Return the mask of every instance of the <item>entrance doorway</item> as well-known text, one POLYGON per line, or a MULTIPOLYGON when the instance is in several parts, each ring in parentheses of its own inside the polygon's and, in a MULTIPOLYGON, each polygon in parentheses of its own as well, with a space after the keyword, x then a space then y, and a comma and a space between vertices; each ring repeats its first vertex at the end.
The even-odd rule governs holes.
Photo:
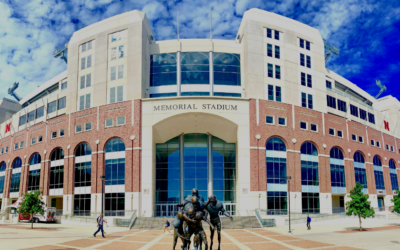
POLYGON ((51 207, 55 207, 56 209, 56 215, 62 215, 63 213, 63 198, 61 197, 52 197, 50 198, 50 202, 49 206, 51 207))
POLYGON ((378 197, 378 205, 379 211, 385 211, 384 201, 383 197, 378 197))
POLYGON ((332 195, 332 213, 335 214, 340 213, 344 213, 345 211, 345 207, 344 196, 336 196, 332 195))

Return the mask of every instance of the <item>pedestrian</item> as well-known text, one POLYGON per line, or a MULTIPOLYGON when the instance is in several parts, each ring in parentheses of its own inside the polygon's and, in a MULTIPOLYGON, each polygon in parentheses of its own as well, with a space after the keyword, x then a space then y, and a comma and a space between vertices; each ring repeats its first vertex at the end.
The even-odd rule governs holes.
POLYGON ((311 225, 310 227, 311 219, 309 216, 309 213, 307 216, 307 227, 308 229, 306 230, 311 230, 311 225))
POLYGON ((97 218, 97 225, 98 229, 93 235, 95 238, 96 236, 96 235, 100 230, 102 233, 102 237, 105 238, 104 233, 103 227, 103 223, 107 223, 108 222, 103 219, 103 214, 99 214, 101 215, 97 218))
POLYGON ((170 223, 166 218, 164 215, 164 221, 165 225, 164 223, 164 231, 163 232, 164 234, 166 229, 168 231, 170 235, 172 235, 169 229, 170 223))

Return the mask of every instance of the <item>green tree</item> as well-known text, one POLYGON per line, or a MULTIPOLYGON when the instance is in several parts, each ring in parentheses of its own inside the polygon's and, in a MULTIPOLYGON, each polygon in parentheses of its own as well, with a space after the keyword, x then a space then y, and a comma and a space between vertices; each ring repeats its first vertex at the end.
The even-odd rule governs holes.
POLYGON ((26 193, 25 193, 21 203, 21 205, 18 209, 18 213, 23 214, 30 214, 31 216, 31 227, 33 230, 33 215, 36 214, 44 214, 44 208, 45 204, 42 200, 42 192, 38 190, 30 192, 26 193))
POLYGON ((392 213, 396 213, 400 214, 400 192, 398 191, 397 190, 397 195, 393 197, 393 199, 391 200, 394 204, 392 211, 392 213))
POLYGON ((374 217, 375 212, 373 208, 371 208, 370 203, 372 203, 368 201, 369 195, 365 195, 362 191, 363 187, 359 182, 357 182, 355 187, 351 190, 350 191, 350 197, 352 200, 347 202, 346 205, 346 215, 349 216, 353 215, 358 216, 360 225, 360 231, 362 231, 362 225, 361 218, 365 219, 369 217, 374 217))

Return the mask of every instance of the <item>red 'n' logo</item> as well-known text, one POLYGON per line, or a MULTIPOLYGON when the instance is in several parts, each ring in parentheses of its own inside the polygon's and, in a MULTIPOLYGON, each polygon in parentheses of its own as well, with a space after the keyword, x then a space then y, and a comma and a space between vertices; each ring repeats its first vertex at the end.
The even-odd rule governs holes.
POLYGON ((389 122, 384 121, 385 129, 389 131, 390 131, 389 126, 389 122))
POLYGON ((6 123, 6 128, 5 133, 12 131, 11 130, 11 123, 7 124, 6 123))

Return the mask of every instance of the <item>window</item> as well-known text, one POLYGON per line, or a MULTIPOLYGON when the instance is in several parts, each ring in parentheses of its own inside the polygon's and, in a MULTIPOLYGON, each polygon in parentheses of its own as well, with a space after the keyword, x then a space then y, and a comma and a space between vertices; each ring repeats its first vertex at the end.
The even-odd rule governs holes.
MULTIPOLYGON (((28 182, 28 191, 38 190, 39 189, 40 177, 40 169, 35 169, 37 170, 31 170, 29 171, 28 182)), ((30 166, 38 164, 40 164, 41 160, 40 154, 36 153, 31 157, 29 164, 30 166)))
POLYGON ((112 80, 110 81, 123 78, 123 65, 118 65, 120 66, 112 67, 111 68, 111 76, 110 80, 112 80), (118 69, 118 73, 117 75, 117 71, 118 69))
POLYGON ((335 130, 331 128, 329 128, 329 135, 330 135, 334 136, 335 134, 335 130))
POLYGON ((118 68, 118 79, 122 79, 123 77, 123 65, 119 65, 118 68))
POLYGON ((15 150, 18 149, 18 143, 15 143, 14 148, 15 150))
POLYGON ((394 152, 394 148, 395 147, 391 146, 391 151, 394 152))
POLYGON ((281 87, 279 86, 275 86, 276 91, 275 92, 276 96, 276 100, 277 102, 281 102, 281 87))
POLYGON ((90 104, 91 100, 90 95, 92 94, 88 94, 80 96, 79 103, 79 110, 82 110, 90 108, 90 104))
POLYGON ((86 43, 82 44, 81 48, 83 53, 84 52, 86 51, 86 43))
POLYGON ((374 114, 368 113, 368 121, 373 124, 375 124, 375 121, 374 114))
POLYGON ((106 119, 105 123, 106 127, 112 127, 113 125, 113 119, 111 118, 107 119, 106 119))
MULTIPOLYGON (((10 192, 19 192, 20 184, 21 172, 19 173, 13 173, 11 179, 10 192)), ((14 169, 21 168, 22 164, 22 162, 20 158, 18 158, 14 161, 12 169, 14 169)))
MULTIPOLYGON (((150 86, 158 86, 173 85, 177 85, 177 68, 176 53, 169 53, 171 54, 166 54, 150 55, 150 86)), ((226 68, 218 69, 217 70, 218 64, 226 65, 225 58, 220 58, 223 59, 219 64, 216 60, 214 63, 214 84, 216 84, 220 81, 216 80, 218 74, 224 74, 221 76, 226 76, 226 72, 222 70, 226 68), (225 73, 216 73, 222 71, 225 73)), ((240 70, 240 61, 236 59, 236 64, 237 64, 236 68, 240 70)), ((228 60, 229 63, 235 60, 228 60)), ((214 58, 215 60, 219 58, 214 58)))
POLYGON ((307 105, 307 97, 305 93, 301 93, 301 103, 302 107, 305 107, 306 109, 307 105))
POLYGON ((53 167, 50 168, 50 182, 49 189, 61 189, 63 188, 64 172, 64 167, 62 164, 61 166, 57 166, 53 167))
POLYGON ((273 48, 271 44, 267 44, 267 55, 268 57, 272 57, 273 49, 273 48))
POLYGON ((375 141, 373 140, 371 140, 371 146, 375 146, 375 141))
MULTIPOLYGON (((272 85, 268 85, 268 100, 274 101, 274 86, 272 85)), ((275 101, 280 102, 281 102, 281 87, 277 86, 275 86, 275 101)))
POLYGON ((327 106, 332 108, 336 109, 336 98, 335 98, 331 96, 327 95, 327 106))
POLYGON ((266 123, 269 124, 274 124, 274 116, 266 116, 266 123))
POLYGON ((48 103, 48 105, 47 112, 50 113, 55 112, 57 108, 57 101, 52 101, 54 102, 48 103))
POLYGON ((352 134, 352 139, 353 141, 357 141, 357 136, 354 134, 352 134))
POLYGON ((309 109, 313 109, 313 96, 310 94, 308 94, 308 107, 309 109))
POLYGON ((20 143, 20 148, 23 148, 24 142, 22 140, 20 143))
POLYGON ((317 125, 315 124, 310 124, 311 131, 317 132, 317 125))
POLYGON ((305 66, 305 55, 304 54, 300 54, 300 64, 301 66, 305 66))
POLYGON ((284 126, 286 126, 286 118, 279 117, 278 120, 278 124, 284 126))
POLYGON ((32 145, 36 143, 36 137, 32 137, 34 138, 31 138, 31 143, 32 145))
POLYGON ((376 141, 376 145, 379 149, 380 147, 380 142, 378 141, 376 141))
POLYGON ((120 86, 116 87, 110 88, 110 103, 120 102, 123 101, 123 86, 120 86))
POLYGON ((385 187, 383 173, 382 165, 381 161, 379 157, 375 155, 373 159, 373 165, 375 178, 376 188, 378 190, 385 190, 385 187))
POLYGON ((357 107, 350 104, 350 107, 351 115, 358 117, 358 108, 357 107))
POLYGON ((273 37, 277 40, 279 40, 279 31, 275 30, 274 33, 275 36, 273 37))
POLYGON ((312 76, 308 74, 307 75, 307 87, 313 88, 312 87, 312 76))
POLYGON ((52 136, 51 137, 52 139, 57 137, 57 131, 53 131, 55 132, 52 132, 52 136))
POLYGON ((35 111, 30 111, 32 112, 29 112, 27 117, 28 121, 29 122, 33 121, 35 118, 35 111))
POLYGON ((66 97, 65 97, 58 99, 58 110, 62 109, 66 107, 66 97))
POLYGON ((27 119, 26 115, 22 115, 24 116, 21 116, 19 122, 19 126, 21 126, 25 124, 26 124, 27 119))
POLYGON ((319 186, 318 160, 317 162, 315 159, 317 157, 313 158, 308 156, 318 156, 318 152, 314 144, 313 144, 309 142, 305 142, 301 147, 301 155, 302 155, 301 159, 308 159, 306 160, 301 160, 301 185, 312 186, 319 186), (302 156, 304 155, 305 157, 302 156))
POLYGON ((280 59, 280 47, 275 45, 275 58, 280 59))
POLYGON ((111 42, 113 42, 124 39, 124 30, 116 32, 112 34, 111 35, 111 42))
MULTIPOLYGON (((268 215, 283 215, 287 214, 287 192, 272 191, 268 191, 267 194, 267 211, 268 215)), ((286 164, 286 159, 281 158, 276 158, 281 159, 285 160, 285 166, 286 164)), ((273 164, 277 164, 274 161, 273 164)), ((279 160, 277 163, 280 164, 279 160)), ((272 171, 271 175, 274 174, 272 171)), ((271 159, 276 159, 275 157, 271 159)), ((278 172, 275 174, 279 174, 279 172, 278 172)))
POLYGON ((363 120, 367 120, 367 112, 364 110, 360 108, 359 110, 360 112, 360 118, 363 120))
POLYGON ((67 88, 67 82, 63 82, 61 85, 61 92, 65 91, 67 88))
POLYGON ((363 143, 364 141, 363 142, 363 137, 361 136, 359 136, 358 140, 359 138, 359 142, 363 143))
POLYGON ((330 163, 331 177, 331 182, 332 192, 334 192, 336 186, 337 187, 345 187, 345 179, 344 158, 342 151, 338 148, 337 147, 333 147, 330 152, 330 158, 332 159, 330 163))
POLYGON ((271 77, 272 79, 273 75, 273 65, 272 64, 268 64, 268 77, 271 77))
POLYGON ((271 85, 268 85, 268 100, 272 100, 273 102, 274 98, 274 94, 273 87, 275 86, 271 85))
POLYGON ((92 55, 90 55, 87 57, 86 64, 86 68, 87 68, 91 67, 92 57, 92 55))
MULTIPOLYGON (((5 153, 4 152, 4 148, 1 149, 1 154, 5 153)), ((0 187, 1 189, 1 184, 0 187)))
POLYGON ((307 60, 307 67, 310 68, 311 68, 311 57, 310 56, 306 56, 307 60))
POLYGON ((300 47, 303 48, 304 48, 304 40, 300 38, 300 47))
POLYGON ((88 50, 92 49, 92 41, 88 41, 90 42, 87 42, 83 44, 82 43, 81 49, 82 47, 82 52, 84 52, 88 50))
POLYGON ((286 145, 281 139, 276 137, 271 137, 267 142, 266 147, 267 163, 266 161, 267 173, 267 184, 287 184, 286 175, 286 156, 277 153, 286 152, 286 145))
MULTIPOLYGON (((75 216, 90 216, 91 194, 75 194, 74 197, 74 210, 73 212, 75 216)), ((87 170, 85 169, 82 171, 75 171, 75 173, 85 172, 87 170)), ((79 165, 84 164, 86 163, 77 163, 79 165)), ((77 187, 77 184, 80 185, 78 184, 80 183, 75 183, 75 187, 77 187)), ((82 177, 86 178, 88 177, 84 176, 82 177)), ((75 174, 75 178, 76 176, 78 174, 75 174)), ((89 171, 90 173, 90 169, 89 167, 89 171)))
POLYGON ((81 58, 81 70, 85 69, 86 67, 86 58, 84 57, 85 58, 81 58))
POLYGON ((80 79, 80 89, 82 89, 86 87, 90 87, 91 85, 91 74, 86 74, 88 75, 81 76, 80 79))
POLYGON ((119 58, 123 58, 124 56, 124 45, 122 45, 118 47, 113 47, 111 50, 111 60, 114 60, 118 58, 119 60, 119 58), (117 50, 118 48, 118 52, 117 54, 117 50))
POLYGON ((304 130, 307 130, 307 122, 300 122, 300 128, 304 130))
POLYGON ((268 38, 272 38, 272 29, 267 28, 267 36, 268 38))
POLYGON ((92 125, 91 121, 90 123, 86 123, 85 126, 85 131, 87 131, 91 130, 92 126, 92 125))
POLYGON ((396 167, 394 160, 390 159, 389 162, 389 169, 391 182, 392 188, 392 190, 397 190, 398 192, 399 188, 397 176, 396 167))
POLYGON ((341 138, 343 138, 343 132, 340 130, 337 131, 337 136, 341 138))
POLYGON ((277 79, 281 79, 281 75, 280 66, 276 65, 275 66, 275 78, 277 79))
POLYGON ((343 101, 339 99, 337 99, 338 109, 339 110, 343 112, 347 112, 347 109, 346 102, 343 101))
POLYGON ((305 214, 319 214, 320 212, 320 200, 319 193, 302 193, 302 213, 305 214))
POLYGON ((6 154, 8 151, 8 145, 5 150, 6 154))
POLYGON ((37 119, 43 116, 44 114, 44 106, 37 108, 36 111, 36 119, 37 119))
POLYGON ((388 151, 389 149, 389 145, 387 143, 386 148, 388 151))
POLYGON ((328 89, 332 89, 332 83, 330 81, 326 81, 326 88, 328 89))
POLYGON ((301 73, 301 84, 302 86, 306 86, 306 74, 302 72, 301 73))
POLYGON ((76 125, 75 128, 75 132, 77 133, 82 132, 82 125, 76 125))
POLYGON ((310 50, 310 42, 306 41, 306 49, 309 50, 310 50))
POLYGON ((120 125, 125 125, 125 117, 118 117, 117 120, 117 126, 120 125))
POLYGON ((63 137, 65 133, 64 130, 65 129, 61 129, 59 133, 61 138, 62 137, 63 137))
MULTIPOLYGON (((121 185, 125 184, 125 156, 124 158, 114 159, 110 159, 105 161, 105 177, 106 175, 105 185, 121 185)), ((106 155, 107 153, 118 152, 125 152, 125 146, 122 140, 117 138, 114 138, 107 143, 106 148, 106 155)))

